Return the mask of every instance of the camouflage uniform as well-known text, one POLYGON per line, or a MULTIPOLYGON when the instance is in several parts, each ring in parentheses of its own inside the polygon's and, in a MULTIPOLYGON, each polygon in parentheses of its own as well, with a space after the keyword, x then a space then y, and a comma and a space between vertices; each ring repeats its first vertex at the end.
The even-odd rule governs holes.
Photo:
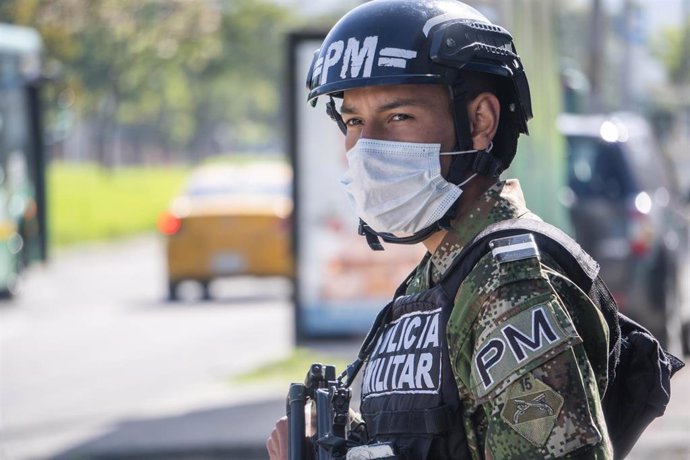
MULTIPOLYGON (((547 255, 498 265, 490 252, 483 257, 463 282, 455 297, 454 306, 447 328, 449 354, 459 394, 464 406, 464 426, 473 458, 552 458, 556 457, 609 459, 613 457, 600 401, 607 382, 608 329, 600 313, 584 294, 572 288, 568 280, 557 274, 558 269, 547 255)), ((433 255, 420 265, 407 290, 408 294, 419 292, 436 283, 462 248, 480 231, 492 223, 516 217, 538 218, 527 210, 518 180, 495 183, 466 215, 459 216, 433 255)))

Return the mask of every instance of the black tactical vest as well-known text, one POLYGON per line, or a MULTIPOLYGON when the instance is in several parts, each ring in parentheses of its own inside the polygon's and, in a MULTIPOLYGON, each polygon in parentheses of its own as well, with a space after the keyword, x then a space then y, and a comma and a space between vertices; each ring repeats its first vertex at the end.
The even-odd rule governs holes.
POLYGON ((370 442, 391 442, 395 444, 399 457, 407 459, 461 459, 470 458, 462 422, 460 401, 449 358, 446 336, 446 327, 453 305, 452 299, 440 285, 416 294, 397 297, 389 306, 387 316, 373 348, 363 374, 361 411, 366 424, 370 442))

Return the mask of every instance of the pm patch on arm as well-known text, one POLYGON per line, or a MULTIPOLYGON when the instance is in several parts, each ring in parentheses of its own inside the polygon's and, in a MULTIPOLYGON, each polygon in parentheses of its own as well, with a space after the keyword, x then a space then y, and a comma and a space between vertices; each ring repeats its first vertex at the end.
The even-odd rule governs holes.
POLYGON ((575 331, 572 327, 566 329, 561 326, 555 314, 550 302, 544 302, 530 307, 514 315, 496 327, 474 350, 471 367, 471 391, 476 398, 480 400, 500 385, 504 388, 534 367, 567 347, 579 339, 575 331))

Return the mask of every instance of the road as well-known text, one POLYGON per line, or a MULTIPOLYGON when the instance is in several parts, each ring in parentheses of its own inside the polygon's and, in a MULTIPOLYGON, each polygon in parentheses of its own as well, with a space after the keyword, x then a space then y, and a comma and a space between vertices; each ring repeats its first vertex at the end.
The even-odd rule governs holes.
POLYGON ((47 266, 32 268, 17 299, 0 306, 0 412, 1 420, 0 457, 9 459, 48 458, 110 430, 117 421, 171 414, 232 403, 228 382, 231 376, 288 352, 292 342, 291 329, 290 286, 285 280, 240 278, 216 285, 217 300, 203 303, 195 300, 189 291, 185 302, 174 304, 164 301, 164 270, 161 244, 154 236, 108 245, 96 245, 57 253, 47 266))
MULTIPOLYGON (((215 285, 216 301, 198 302, 189 291, 186 300, 175 305, 164 301, 164 275, 161 243, 151 236, 114 244, 89 246, 56 253, 49 264, 30 270, 21 294, 16 300, 0 305, 0 457, 4 460, 102 458, 115 457, 90 457, 83 452, 108 452, 126 447, 146 450, 160 441, 170 448, 213 446, 220 439, 228 443, 259 445, 276 417, 283 411, 284 401, 275 387, 262 394, 261 388, 236 394, 228 380, 231 376, 288 353, 292 342, 291 329, 290 285, 283 280, 240 278, 215 285)), ((672 400, 665 417, 652 423, 629 458, 636 460, 654 458, 677 460, 690 458, 690 370, 684 369, 673 379, 672 400)), ((231 458, 248 459, 250 454, 238 454, 231 458)), ((194 456, 176 458, 205 458, 194 456)))

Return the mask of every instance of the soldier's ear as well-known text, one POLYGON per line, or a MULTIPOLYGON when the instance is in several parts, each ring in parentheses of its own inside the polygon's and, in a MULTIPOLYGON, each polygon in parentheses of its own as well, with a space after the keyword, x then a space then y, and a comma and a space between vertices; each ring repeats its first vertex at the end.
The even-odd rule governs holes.
POLYGON ((489 92, 483 92, 474 98, 468 105, 468 115, 470 122, 474 149, 486 149, 490 144, 496 133, 500 117, 500 102, 494 94, 489 92))

